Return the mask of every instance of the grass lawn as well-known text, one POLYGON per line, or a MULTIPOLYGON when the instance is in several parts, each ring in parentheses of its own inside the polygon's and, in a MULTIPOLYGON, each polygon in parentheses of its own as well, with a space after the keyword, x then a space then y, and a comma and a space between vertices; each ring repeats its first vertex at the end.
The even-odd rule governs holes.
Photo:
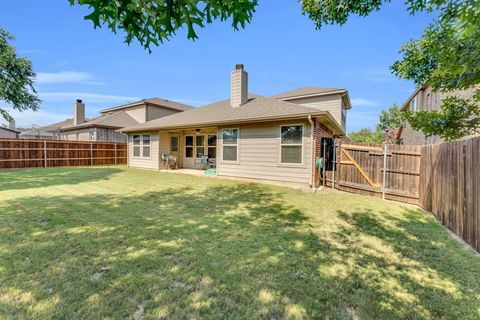
POLYGON ((333 191, 324 191, 312 194, 286 188, 226 180, 113 167, 34 169, 0 173, 0 319, 322 319, 480 319, 480 257, 451 238, 445 229, 431 216, 412 206, 333 191))

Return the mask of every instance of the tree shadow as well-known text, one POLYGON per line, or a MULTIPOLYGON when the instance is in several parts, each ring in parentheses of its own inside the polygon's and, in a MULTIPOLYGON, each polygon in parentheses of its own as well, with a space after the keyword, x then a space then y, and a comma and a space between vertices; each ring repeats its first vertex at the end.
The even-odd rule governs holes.
POLYGON ((56 168, 39 168, 25 169, 2 171, 0 175, 0 191, 19 190, 33 188, 40 188, 58 185, 69 185, 105 179, 114 174, 122 171, 122 169, 113 167, 60 167, 56 168))
MULTIPOLYGON (((371 212, 354 210, 338 213, 339 223, 332 222, 332 229, 317 231, 306 213, 285 201, 281 195, 257 184, 209 185, 206 189, 173 188, 131 196, 110 195, 26 197, 0 203, 0 315, 16 315, 21 318, 129 318, 142 305, 145 318, 184 319, 197 318, 220 319, 230 318, 247 319, 356 319, 393 319, 468 318, 467 310, 476 310, 479 302, 470 290, 480 288, 479 280, 469 278, 469 273, 453 273, 442 268, 435 259, 422 258, 420 248, 432 256, 431 246, 436 246, 433 252, 455 268, 471 268, 479 266, 440 243, 424 244, 422 229, 414 224, 423 222, 416 213, 406 214, 403 220, 387 215, 380 221, 371 218, 371 212), (437 299, 443 299, 447 303, 439 304, 437 299)), ((441 241, 443 236, 432 236, 427 242, 441 241)))

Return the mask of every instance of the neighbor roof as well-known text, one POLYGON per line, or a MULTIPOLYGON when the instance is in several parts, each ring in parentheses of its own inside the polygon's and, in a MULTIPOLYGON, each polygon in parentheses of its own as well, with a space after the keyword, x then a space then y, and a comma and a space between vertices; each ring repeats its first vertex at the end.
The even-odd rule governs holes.
POLYGON ((11 132, 20 133, 20 131, 6 127, 1 126, 0 128, 4 130, 11 131, 11 132))
POLYGON ((347 92, 347 89, 335 88, 312 87, 301 87, 303 88, 299 88, 295 89, 272 96, 272 98, 282 99, 297 98, 305 96, 312 96, 330 94, 347 92))
POLYGON ((21 132, 20 136, 51 136, 54 134, 51 132, 60 130, 61 128, 73 125, 73 119, 65 119, 65 120, 51 124, 37 128, 34 128, 27 130, 21 132))
POLYGON ((199 126, 228 124, 233 123, 251 122, 266 121, 278 119, 297 118, 303 116, 316 115, 325 117, 332 124, 330 124, 337 133, 343 133, 343 131, 332 117, 329 112, 316 109, 276 99, 253 94, 249 94, 248 102, 238 107, 231 107, 229 99, 224 100, 198 108, 172 115, 129 127, 119 130, 122 132, 130 132, 151 130, 183 128, 199 126))
POLYGON ((75 126, 70 126, 62 128, 62 131, 69 131, 83 128, 92 127, 107 127, 120 128, 134 125, 140 123, 132 117, 125 111, 121 111, 108 113, 92 119, 89 121, 84 122, 75 126))
POLYGON ((104 113, 112 111, 116 111, 122 109, 128 108, 134 106, 145 104, 150 105, 162 107, 169 109, 180 111, 184 111, 192 109, 193 107, 188 105, 165 99, 160 98, 156 97, 152 98, 144 99, 126 104, 114 107, 101 110, 100 113, 104 113))

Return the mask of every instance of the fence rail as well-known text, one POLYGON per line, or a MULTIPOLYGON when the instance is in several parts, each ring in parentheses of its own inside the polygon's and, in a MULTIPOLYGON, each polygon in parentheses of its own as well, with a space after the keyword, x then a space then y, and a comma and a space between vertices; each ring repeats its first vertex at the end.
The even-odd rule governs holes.
POLYGON ((127 147, 125 143, 107 142, 64 141, 60 140, 36 140, 14 139, 0 139, 0 169, 8 169, 38 167, 71 166, 100 165, 127 164, 127 147))

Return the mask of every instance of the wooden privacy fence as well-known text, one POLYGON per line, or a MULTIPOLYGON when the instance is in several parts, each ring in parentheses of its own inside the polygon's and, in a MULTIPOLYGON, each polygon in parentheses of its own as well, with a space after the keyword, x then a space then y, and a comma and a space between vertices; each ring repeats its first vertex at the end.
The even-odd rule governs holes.
POLYGON ((0 169, 28 168, 33 167, 75 166, 98 165, 127 164, 127 150, 126 143, 104 142, 68 141, 54 140, 35 140, 13 139, 0 139, 0 169))
POLYGON ((421 164, 420 196, 419 203, 425 210, 430 212, 447 227, 480 253, 480 136, 470 139, 422 147, 421 164))
POLYGON ((468 139, 459 141, 426 146, 380 145, 351 143, 339 140, 324 148, 326 162, 323 183, 328 186, 349 192, 367 195, 381 196, 388 199, 417 204, 427 211, 431 212, 439 221, 480 253, 480 136, 468 139))
POLYGON ((325 170, 325 184, 330 187, 335 179, 335 188, 349 192, 378 196, 388 199, 418 204, 419 195, 421 149, 417 146, 385 145, 362 144, 345 142, 336 139, 335 145, 331 149, 330 154, 334 155, 329 158, 327 153, 325 170))

